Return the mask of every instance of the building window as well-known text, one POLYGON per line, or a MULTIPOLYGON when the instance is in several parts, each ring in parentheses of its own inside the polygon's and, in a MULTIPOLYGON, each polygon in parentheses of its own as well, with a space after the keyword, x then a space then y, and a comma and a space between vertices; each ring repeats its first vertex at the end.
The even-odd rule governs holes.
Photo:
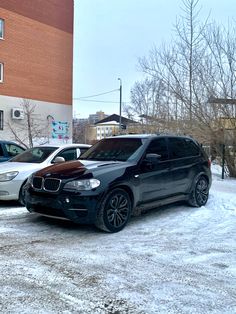
POLYGON ((3 82, 3 63, 0 63, 0 83, 3 82))
POLYGON ((0 39, 3 39, 4 37, 4 20, 0 18, 0 39))
POLYGON ((0 130, 3 130, 3 110, 0 110, 0 130))

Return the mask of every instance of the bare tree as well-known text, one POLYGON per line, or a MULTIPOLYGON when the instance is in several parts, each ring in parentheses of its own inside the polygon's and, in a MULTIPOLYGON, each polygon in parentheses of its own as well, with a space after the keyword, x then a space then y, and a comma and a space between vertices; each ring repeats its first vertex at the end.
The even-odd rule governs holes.
POLYGON ((8 122, 7 121, 7 125, 11 132, 14 137, 15 141, 27 148, 34 146, 34 141, 40 142, 40 144, 44 144, 48 142, 49 134, 48 135, 49 129, 49 122, 48 120, 44 122, 40 117, 35 113, 36 105, 31 103, 31 101, 27 99, 23 99, 21 106, 23 109, 25 118, 23 120, 19 120, 8 122))
POLYGON ((194 103, 193 95, 194 81, 196 77, 197 70, 205 51, 203 33, 207 23, 207 19, 203 25, 200 23, 198 18, 199 14, 198 4, 200 0, 183 0, 183 15, 178 18, 175 27, 175 36, 170 46, 162 45, 159 49, 155 48, 151 50, 148 58, 143 58, 140 60, 140 64, 143 71, 154 78, 159 76, 165 84, 166 88, 175 100, 174 101, 176 114, 179 110, 175 107, 181 104, 182 118, 189 121, 190 129, 193 125, 192 121, 193 101, 194 103))
MULTIPOLYGON (((175 27, 175 36, 172 41, 172 45, 163 45, 158 48, 154 47, 150 52, 148 57, 140 59, 140 65, 143 72, 147 75, 149 84, 156 82, 161 82, 162 86, 162 94, 167 96, 162 98, 159 107, 162 107, 162 114, 168 107, 168 113, 167 117, 169 130, 191 135, 195 137, 205 144, 213 143, 218 154, 222 154, 221 143, 228 143, 226 154, 227 156, 227 163, 231 176, 236 176, 235 143, 235 137, 236 105, 231 105, 226 102, 216 104, 208 101, 212 98, 236 99, 236 33, 235 28, 232 24, 228 29, 216 25, 216 23, 209 23, 207 18, 203 24, 199 20, 199 0, 183 0, 183 14, 177 21, 175 27)), ((131 92, 133 106, 137 106, 138 101, 143 104, 137 107, 144 112, 146 110, 144 98, 139 91, 141 85, 136 84, 131 92), (132 92, 135 92, 135 99, 132 95, 132 92)), ((150 113, 154 118, 161 114, 155 107, 155 113, 150 113)), ((155 99, 156 89, 152 98, 155 99)))
MULTIPOLYGON (((205 105, 204 116, 208 115, 211 122, 209 123, 215 150, 218 155, 222 155, 222 144, 226 144, 225 149, 225 154, 227 166, 229 170, 230 175, 236 177, 236 92, 236 46, 235 42, 236 38, 236 32, 235 25, 230 24, 228 29, 212 24, 205 30, 204 37, 207 44, 207 49, 204 61, 199 69, 199 76, 201 79, 201 90, 203 94, 205 91, 205 98, 209 97, 210 101, 205 105), (216 101, 213 99, 219 99, 216 101)), ((196 115, 199 116, 199 110, 197 110, 196 115)))
POLYGON ((126 106, 125 109, 130 115, 140 115, 142 114, 154 116, 159 116, 164 114, 163 109, 161 105, 163 97, 165 96, 164 92, 164 86, 160 80, 156 79, 150 79, 146 78, 143 82, 136 82, 131 90, 131 98, 132 106, 126 106))
POLYGON ((73 142, 76 143, 88 143, 88 130, 89 124, 88 120, 80 122, 78 122, 75 120, 77 119, 73 120, 73 142))

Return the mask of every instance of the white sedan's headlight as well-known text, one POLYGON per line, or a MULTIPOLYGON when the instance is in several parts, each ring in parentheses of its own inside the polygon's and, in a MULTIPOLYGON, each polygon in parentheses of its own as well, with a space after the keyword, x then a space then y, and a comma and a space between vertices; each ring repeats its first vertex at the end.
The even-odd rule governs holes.
POLYGON ((64 189, 77 190, 91 190, 98 187, 100 185, 100 181, 96 179, 86 179, 82 180, 77 180, 71 181, 66 184, 65 183, 64 189))
POLYGON ((13 180, 18 174, 20 172, 16 171, 12 171, 12 172, 1 173, 0 176, 0 182, 9 181, 13 180))

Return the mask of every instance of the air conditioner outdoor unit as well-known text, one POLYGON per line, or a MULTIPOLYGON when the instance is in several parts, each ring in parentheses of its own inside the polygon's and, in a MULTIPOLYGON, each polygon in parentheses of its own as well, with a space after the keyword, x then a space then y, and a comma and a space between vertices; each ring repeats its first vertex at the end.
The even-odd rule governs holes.
POLYGON ((16 119, 20 120, 24 119, 24 110, 21 108, 13 108, 12 111, 12 119, 16 119))

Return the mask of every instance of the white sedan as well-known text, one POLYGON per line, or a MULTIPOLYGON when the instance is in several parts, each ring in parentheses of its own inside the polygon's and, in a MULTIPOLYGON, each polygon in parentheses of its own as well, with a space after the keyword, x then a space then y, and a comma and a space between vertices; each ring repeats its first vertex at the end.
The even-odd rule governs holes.
POLYGON ((33 147, 18 155, 8 161, 0 163, 0 201, 13 200, 19 200, 23 205, 23 187, 27 180, 30 175, 34 172, 38 170, 53 164, 60 162, 74 160, 76 159, 92 145, 86 144, 67 144, 62 146, 52 145, 45 145, 33 147))

